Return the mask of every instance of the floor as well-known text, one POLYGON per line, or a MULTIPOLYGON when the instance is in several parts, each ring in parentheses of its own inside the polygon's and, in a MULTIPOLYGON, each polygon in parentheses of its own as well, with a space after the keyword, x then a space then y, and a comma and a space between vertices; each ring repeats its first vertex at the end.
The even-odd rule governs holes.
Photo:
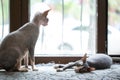
POLYGON ((120 80, 120 64, 113 64, 110 69, 101 70, 97 70, 89 73, 80 74, 82 73, 75 73, 73 69, 70 69, 63 72, 56 72, 56 71, 53 67, 57 64, 51 63, 47 63, 49 64, 39 64, 35 66, 39 69, 39 71, 35 71, 21 72, 10 72, 0 71, 0 80, 120 80))

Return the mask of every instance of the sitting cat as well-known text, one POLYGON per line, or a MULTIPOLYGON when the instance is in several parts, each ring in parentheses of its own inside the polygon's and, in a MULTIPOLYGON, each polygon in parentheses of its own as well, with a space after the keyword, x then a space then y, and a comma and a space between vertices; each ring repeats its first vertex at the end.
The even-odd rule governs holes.
POLYGON ((55 68, 58 72, 63 71, 69 68, 75 67, 75 72, 80 73, 88 72, 98 69, 106 69, 111 67, 112 63, 112 58, 109 56, 105 54, 96 54, 91 56, 87 58, 87 54, 85 54, 84 57, 77 61, 69 63, 65 65, 61 65, 55 66, 55 68))
MULTIPOLYGON (((37 70, 35 69, 34 68, 35 61, 34 56, 34 50, 35 46, 39 33, 39 26, 41 25, 46 26, 48 23, 48 19, 47 17, 49 10, 44 11, 46 12, 41 13, 39 12, 34 15, 36 16, 34 16, 32 21, 27 23, 17 30, 8 34, 3 40, 0 45, 0 69, 5 69, 7 71, 28 71, 28 69, 26 68, 20 68, 21 66, 21 60, 23 60, 23 58, 28 54, 25 52, 29 52, 30 61, 31 61, 32 70, 37 70)), ((27 68, 28 65, 28 62, 25 64, 27 68)))

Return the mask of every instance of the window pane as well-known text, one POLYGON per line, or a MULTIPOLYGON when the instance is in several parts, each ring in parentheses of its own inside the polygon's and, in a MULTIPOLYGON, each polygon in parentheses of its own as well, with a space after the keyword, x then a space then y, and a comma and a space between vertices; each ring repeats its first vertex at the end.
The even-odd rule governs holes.
POLYGON ((0 3, 0 42, 3 38, 4 37, 9 33, 9 0, 1 0, 0 3))
POLYGON ((119 54, 120 54, 120 9, 119 4, 120 6, 120 0, 108 0, 108 5, 109 3, 108 8, 108 54, 114 54, 112 55, 119 54))
POLYGON ((40 29, 40 33, 39 38, 37 42, 35 50, 35 54, 42 55, 48 55, 46 56, 55 55, 61 55, 65 56, 65 55, 69 56, 74 56, 86 53, 86 52, 90 54, 93 53, 97 52, 96 51, 95 45, 96 45, 95 41, 96 35, 96 0, 44 0, 40 1, 36 0, 31 0, 31 7, 30 5, 31 13, 31 18, 33 14, 34 16, 35 10, 35 9, 42 10, 44 8, 41 3, 42 1, 47 4, 52 9, 49 13, 48 15, 49 21, 48 26, 44 27, 41 26, 40 29), (42 9, 40 9, 41 7, 42 9))

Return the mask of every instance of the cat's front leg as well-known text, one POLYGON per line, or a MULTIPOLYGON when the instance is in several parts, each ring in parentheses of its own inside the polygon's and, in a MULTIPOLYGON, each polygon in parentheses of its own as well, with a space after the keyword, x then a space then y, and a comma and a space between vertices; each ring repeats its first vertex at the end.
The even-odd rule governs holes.
POLYGON ((29 54, 28 56, 29 52, 28 49, 25 53, 24 60, 24 64, 25 66, 24 67, 28 69, 29 70, 31 69, 28 67, 29 63, 29 54))
POLYGON ((64 70, 72 68, 78 64, 77 62, 71 62, 67 64, 63 66, 64 65, 56 67, 55 68, 58 73, 59 72, 66 71, 64 70))
POLYGON ((30 62, 32 67, 33 72, 34 71, 38 71, 39 70, 35 68, 35 63, 34 52, 34 48, 33 48, 29 49, 30 62))
POLYGON ((37 67, 36 69, 35 66, 35 59, 32 58, 31 60, 30 58, 31 62, 32 70, 34 71, 38 71, 37 67))

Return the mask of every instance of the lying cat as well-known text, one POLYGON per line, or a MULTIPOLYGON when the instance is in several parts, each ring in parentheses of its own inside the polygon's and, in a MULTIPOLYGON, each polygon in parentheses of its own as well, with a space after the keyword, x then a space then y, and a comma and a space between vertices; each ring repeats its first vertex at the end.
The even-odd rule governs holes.
POLYGON ((106 69, 111 67, 112 63, 112 58, 110 56, 103 54, 96 54, 91 56, 87 58, 87 54, 85 54, 84 57, 77 61, 69 63, 65 65, 61 65, 55 66, 55 68, 58 72, 63 71, 69 68, 75 67, 74 70, 75 68, 75 72, 80 73, 88 72, 98 69, 106 69))
MULTIPOLYGON (((3 40, 0 45, 0 69, 5 69, 7 71, 28 71, 28 69, 27 68, 21 68, 21 60, 23 60, 23 58, 27 55, 29 55, 25 52, 29 52, 30 61, 31 61, 32 70, 37 70, 34 67, 35 62, 34 55, 34 50, 35 46, 39 33, 39 26, 41 25, 46 26, 48 23, 48 19, 47 17, 49 10, 44 11, 46 12, 41 13, 39 12, 34 15, 36 16, 34 16, 32 21, 27 23, 17 30, 8 34, 3 40)), ((26 67, 28 66, 28 61, 26 61, 26 67)))

